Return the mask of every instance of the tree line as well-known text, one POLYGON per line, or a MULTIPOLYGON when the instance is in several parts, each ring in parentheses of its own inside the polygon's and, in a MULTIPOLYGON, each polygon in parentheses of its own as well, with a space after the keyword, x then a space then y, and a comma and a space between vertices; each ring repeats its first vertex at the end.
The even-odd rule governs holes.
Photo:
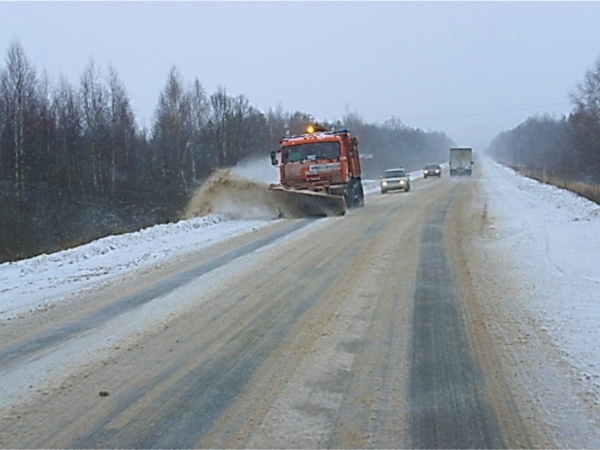
MULTIPOLYGON (((194 192, 215 168, 232 166, 249 157, 264 157, 267 165, 269 153, 286 133, 301 134, 314 119, 310 114, 302 112, 286 112, 280 107, 263 112, 254 107, 244 95, 230 95, 223 86, 209 95, 197 78, 187 84, 176 68, 171 69, 158 100, 151 126, 143 128, 138 125, 125 87, 113 66, 103 71, 92 61, 85 67, 78 83, 74 84, 64 77, 53 84, 45 72, 38 73, 17 40, 8 47, 4 65, 0 69, 0 263, 65 249, 108 235, 129 232, 156 224, 176 221, 194 192)), ((339 121, 322 124, 329 127, 349 128, 359 137, 362 153, 370 153, 374 158, 363 161, 365 174, 374 177, 389 166, 403 165, 417 167, 427 162, 443 160, 451 141, 445 134, 412 129, 395 118, 381 125, 367 123, 354 113, 339 121)))
MULTIPOLYGON (((493 139, 487 151, 496 160, 539 179, 566 187, 571 183, 592 184, 600 184, 600 56, 592 68, 588 70, 571 95, 572 111, 568 116, 556 118, 547 115, 531 117, 513 129, 502 132, 493 139)), ((600 199, 593 195, 595 202, 600 199)))

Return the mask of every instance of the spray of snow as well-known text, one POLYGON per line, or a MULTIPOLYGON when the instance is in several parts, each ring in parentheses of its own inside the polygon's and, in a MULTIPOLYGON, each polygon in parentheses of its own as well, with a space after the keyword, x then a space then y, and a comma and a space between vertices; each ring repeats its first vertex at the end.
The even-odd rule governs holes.
POLYGON ((273 183, 279 183, 279 172, 278 168, 271 165, 270 159, 253 157, 244 160, 237 164, 231 171, 237 176, 260 183, 268 184, 273 183))
POLYGON ((266 220, 284 217, 303 217, 302 213, 286 200, 286 195, 268 189, 270 183, 278 183, 278 170, 272 167, 269 160, 262 158, 254 158, 241 162, 233 168, 222 168, 215 170, 196 192, 187 207, 183 218, 187 219, 215 214, 224 216, 233 220, 266 220))
POLYGON ((264 219, 277 218, 278 214, 269 201, 268 184, 250 180, 237 175, 230 169, 216 169, 195 193, 188 206, 184 215, 186 219, 214 214, 220 214, 232 219, 264 219))

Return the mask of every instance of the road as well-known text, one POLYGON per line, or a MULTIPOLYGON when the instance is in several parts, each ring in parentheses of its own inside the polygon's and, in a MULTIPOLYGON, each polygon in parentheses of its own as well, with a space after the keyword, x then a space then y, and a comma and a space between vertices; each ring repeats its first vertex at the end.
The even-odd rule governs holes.
POLYGON ((507 448, 560 446, 544 423, 512 362, 518 355, 489 330, 506 326, 500 310, 487 303, 491 295, 505 290, 490 281, 493 277, 475 277, 471 268, 493 271, 492 263, 472 250, 473 240, 488 224, 475 173, 474 178, 414 180, 411 192, 369 196, 365 208, 350 211, 345 217, 285 220, 163 266, 137 273, 40 313, 9 322, 0 329, 0 379, 2 407, 0 447, 7 448, 321 448, 507 448))

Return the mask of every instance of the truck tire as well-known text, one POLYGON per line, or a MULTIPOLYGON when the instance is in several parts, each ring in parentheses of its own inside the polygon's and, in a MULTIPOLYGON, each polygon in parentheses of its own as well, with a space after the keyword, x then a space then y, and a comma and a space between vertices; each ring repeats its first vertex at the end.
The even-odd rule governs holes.
POLYGON ((345 203, 347 208, 355 208, 364 206, 364 192, 362 186, 361 180, 358 178, 351 178, 346 188, 346 192, 344 196, 345 203))
POLYGON ((346 208, 350 209, 354 207, 354 196, 355 198, 353 179, 351 179, 346 186, 346 188, 344 196, 344 200, 346 207, 346 208))
POLYGON ((359 189, 359 207, 364 207, 365 203, 364 196, 364 192, 361 180, 359 180, 359 185, 358 183, 359 189))

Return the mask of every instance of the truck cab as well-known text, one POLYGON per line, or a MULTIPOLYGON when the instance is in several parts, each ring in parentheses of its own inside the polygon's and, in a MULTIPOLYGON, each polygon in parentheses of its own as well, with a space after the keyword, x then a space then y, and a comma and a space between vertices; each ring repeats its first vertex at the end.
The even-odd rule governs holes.
POLYGON ((279 165, 280 184, 281 188, 298 192, 304 192, 319 193, 325 195, 342 197, 346 207, 350 208, 364 205, 364 195, 361 178, 361 170, 357 138, 351 136, 348 130, 324 131, 309 128, 305 134, 285 137, 280 141, 280 149, 271 153, 272 165, 279 165))

